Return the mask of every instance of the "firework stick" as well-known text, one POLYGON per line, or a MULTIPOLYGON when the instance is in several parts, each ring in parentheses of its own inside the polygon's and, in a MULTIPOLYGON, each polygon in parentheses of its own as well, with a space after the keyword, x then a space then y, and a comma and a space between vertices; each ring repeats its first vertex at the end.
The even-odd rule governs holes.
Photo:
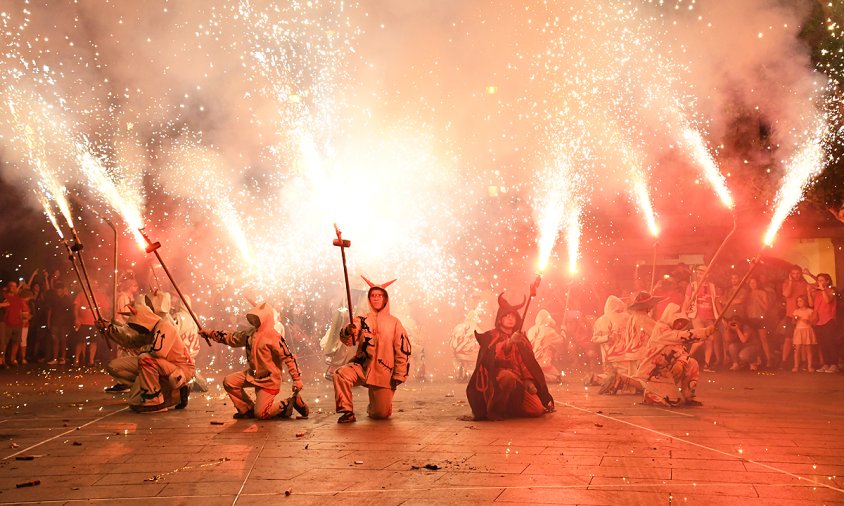
MULTIPOLYGON (((737 296, 739 292, 749 278, 752 273, 761 261, 761 255, 765 248, 763 247, 752 261, 750 267, 738 285, 733 291, 733 292, 720 312, 719 316, 716 320, 714 324, 716 326, 723 320, 726 313, 733 301, 737 296)), ((714 302, 714 295, 713 297, 713 304, 714 302)))
MULTIPOLYGON (((86 286, 76 260, 79 253, 77 250, 74 256, 74 248, 70 246, 67 240, 63 239, 61 240, 67 250, 68 258, 71 262, 73 270, 77 277, 89 308, 95 321, 102 319, 98 315, 98 310, 95 309, 96 305, 96 301, 93 300, 93 291, 89 294, 88 290, 86 290, 86 286)), ((107 345, 110 351, 112 350, 111 339, 105 330, 99 329, 101 334, 104 336, 107 345)), ((81 250, 81 245, 77 241, 78 249, 81 250)), ((79 256, 79 260, 81 263, 81 256, 79 256)))
MULTIPOLYGON (((152 242, 148 236, 140 228, 139 231, 147 243, 147 246, 145 250, 148 253, 153 252, 158 261, 177 293, 184 306, 197 326, 200 333, 203 329, 197 317, 178 286, 175 282, 169 270, 157 250, 161 247, 161 242, 152 242)), ((205 341, 208 346, 211 346, 210 341, 207 337, 203 336, 205 341)))
POLYGON ((725 245, 732 236, 737 231, 737 223, 735 214, 733 214, 733 226, 731 230, 719 246, 706 268, 702 277, 692 295, 691 301, 696 301, 698 295, 710 273, 710 271, 716 260, 722 251, 725 245))
POLYGON ((517 332, 521 332, 529 308, 532 300, 536 295, 537 289, 541 281, 541 274, 537 274, 537 276, 533 283, 530 286, 530 294, 525 307, 517 332))
POLYGON ((345 252, 345 248, 350 247, 350 241, 342 239, 342 233, 335 222, 334 226, 337 238, 337 239, 333 241, 333 245, 340 248, 343 266, 345 287, 347 296, 347 300, 350 324, 354 326, 353 317, 353 313, 349 282, 348 277, 348 273, 345 252))

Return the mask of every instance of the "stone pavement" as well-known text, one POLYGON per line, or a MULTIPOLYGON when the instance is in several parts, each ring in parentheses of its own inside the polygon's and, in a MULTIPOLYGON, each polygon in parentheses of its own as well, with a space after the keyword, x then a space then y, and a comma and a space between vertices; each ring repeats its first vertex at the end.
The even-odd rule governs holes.
POLYGON ((103 393, 109 378, 96 371, 32 368, 0 372, 3 390, 0 408, 0 504, 89 502, 171 504, 322 504, 352 501, 356 504, 517 503, 591 504, 844 504, 844 375, 781 372, 765 374, 719 372, 705 375, 699 391, 704 407, 671 410, 639 405, 633 396, 602 397, 573 380, 551 388, 559 409, 542 419, 468 423, 457 418, 469 413, 462 386, 452 383, 412 384, 399 388, 392 421, 370 421, 364 415, 365 390, 357 389, 358 423, 337 425, 331 386, 324 381, 308 385, 305 392, 314 412, 308 420, 232 420, 233 410, 215 382, 210 396, 193 395, 187 410, 140 416, 127 410, 121 397, 103 393), (20 488, 16 485, 40 479, 39 485, 20 488))

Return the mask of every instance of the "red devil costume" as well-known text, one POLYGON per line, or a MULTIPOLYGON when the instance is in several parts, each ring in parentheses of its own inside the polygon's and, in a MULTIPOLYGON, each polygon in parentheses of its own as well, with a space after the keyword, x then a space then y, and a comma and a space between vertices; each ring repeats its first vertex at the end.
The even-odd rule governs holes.
POLYGON ((499 420, 509 417, 537 417, 554 410, 554 401, 549 392, 542 370, 533 353, 531 344, 520 330, 522 318, 517 311, 524 305, 525 301, 518 305, 510 305, 501 293, 498 298, 499 307, 495 320, 495 328, 482 334, 474 334, 480 346, 474 372, 467 387, 467 397, 475 420, 499 420))

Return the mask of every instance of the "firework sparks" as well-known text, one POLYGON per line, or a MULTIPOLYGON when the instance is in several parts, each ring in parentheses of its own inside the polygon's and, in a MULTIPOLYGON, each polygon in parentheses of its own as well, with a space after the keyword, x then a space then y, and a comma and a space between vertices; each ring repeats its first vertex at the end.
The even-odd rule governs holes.
POLYGON ((39 188, 39 190, 33 190, 37 198, 42 206, 49 221, 56 231, 61 241, 64 239, 64 235, 57 222, 56 217, 49 202, 46 192, 43 188, 39 188))
POLYGON ((721 201, 728 209, 732 209, 735 205, 725 180, 718 167, 705 145, 705 144, 700 132, 688 127, 682 129, 681 134, 684 145, 694 160, 702 170, 704 176, 711 186, 721 201))
POLYGON ((649 192, 647 186, 643 180, 637 178, 633 184, 633 192, 637 203, 644 216, 649 231, 655 238, 659 236, 660 231, 658 227, 649 192))
POLYGON ((76 143, 76 160, 83 173, 87 176, 90 187, 96 192, 100 194, 113 209, 121 215, 128 229, 133 235, 138 246, 142 249, 146 247, 146 242, 140 232, 144 225, 139 203, 141 195, 119 191, 106 169, 102 161, 91 153, 87 140, 83 138, 83 141, 76 143))
POLYGON ((823 170, 827 158, 824 143, 829 133, 825 119, 819 117, 806 142, 787 163, 786 170, 781 186, 777 193, 776 204, 772 218, 763 240, 765 246, 772 246, 777 233, 785 220, 802 198, 805 189, 811 180, 823 170))
POLYGON ((6 89, 7 98, 6 102, 17 134, 13 140, 15 146, 23 155, 35 172, 39 180, 38 185, 43 188, 45 193, 56 202, 57 207, 71 229, 74 229, 74 222, 66 196, 67 192, 65 185, 58 181, 58 177, 48 165, 47 147, 44 140, 53 133, 61 130, 61 126, 57 124, 50 111, 50 107, 39 94, 26 94, 14 87, 10 87, 6 89))

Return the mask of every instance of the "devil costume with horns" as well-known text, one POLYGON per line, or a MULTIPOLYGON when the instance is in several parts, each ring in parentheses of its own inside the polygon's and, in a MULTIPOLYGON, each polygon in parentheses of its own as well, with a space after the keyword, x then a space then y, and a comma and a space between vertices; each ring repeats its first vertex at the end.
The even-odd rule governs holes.
POLYGON ((299 394, 304 387, 296 358, 289 349, 282 333, 276 330, 277 314, 272 306, 266 303, 261 303, 252 308, 245 317, 250 325, 249 329, 233 332, 201 330, 200 335, 225 345, 245 348, 247 367, 244 371, 232 373, 226 376, 223 382, 223 386, 236 410, 235 419, 253 418, 268 419, 279 416, 287 418, 291 416, 294 409, 303 417, 308 417, 309 409, 299 394), (283 365, 286 366, 292 381, 292 396, 288 397, 281 393, 283 365), (254 401, 245 390, 253 386, 255 393, 254 401))
POLYGON ((510 305, 501 293, 498 298, 499 307, 495 320, 495 328, 482 334, 474 334, 480 346, 474 372, 467 387, 467 397, 475 420, 499 420, 509 417, 537 417, 554 410, 554 401, 548 389, 543 372, 534 355, 531 344, 520 330, 522 318, 517 311, 524 305, 525 301, 518 305, 510 305), (501 322, 509 315, 514 316, 515 323, 511 326, 506 326, 501 322))
POLYGON ((97 323, 122 347, 142 350, 137 357, 138 371, 129 401, 130 407, 137 412, 153 412, 166 411, 168 407, 174 406, 179 410, 187 405, 189 390, 186 385, 193 378, 195 366, 176 329, 171 322, 152 311, 153 302, 147 297, 144 304, 138 304, 132 309, 125 327, 117 323, 112 324, 102 321, 97 323), (140 396, 135 395, 136 390, 140 396))
POLYGON ((391 416, 393 396, 396 388, 407 380, 410 369, 411 343, 403 326, 399 319, 390 314, 389 297, 385 288, 396 280, 377 285, 362 277, 370 287, 367 297, 371 311, 365 316, 358 316, 354 325, 349 324, 341 331, 340 338, 343 343, 350 346, 357 345, 357 352, 350 362, 338 369, 333 376, 337 413, 342 414, 337 423, 348 423, 356 421, 353 409, 352 390, 353 386, 366 386, 369 391, 368 416, 379 420, 391 416))

